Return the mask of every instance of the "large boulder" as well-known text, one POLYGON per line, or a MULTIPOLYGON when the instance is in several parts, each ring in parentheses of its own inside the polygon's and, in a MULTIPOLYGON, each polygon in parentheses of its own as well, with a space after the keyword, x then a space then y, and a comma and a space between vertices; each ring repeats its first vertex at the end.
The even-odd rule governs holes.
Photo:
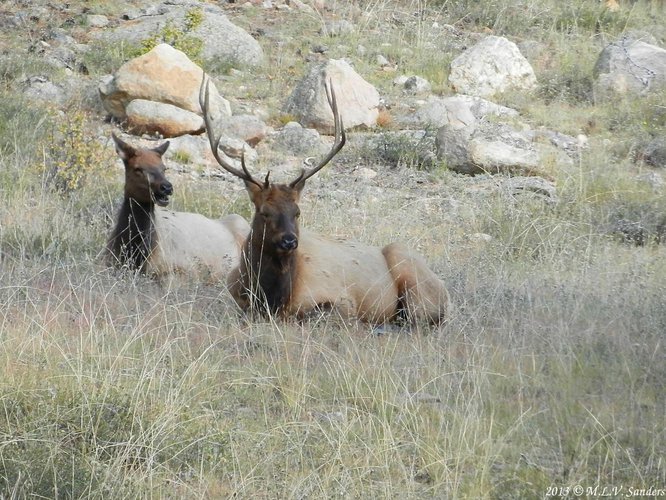
POLYGON ((540 135, 531 130, 517 129, 509 125, 482 121, 470 126, 455 124, 445 125, 438 130, 436 138, 436 148, 438 158, 445 161, 447 167, 456 172, 473 175, 485 173, 499 173, 503 174, 539 176, 550 179, 554 171, 561 166, 571 166, 574 160, 550 142, 538 142, 540 135))
POLYGON ((457 92, 475 96, 486 97, 499 93, 512 90, 530 90, 536 87, 537 83, 535 74, 531 66, 514 43, 502 37, 488 36, 469 49, 452 61, 449 81, 457 92))
POLYGON ((308 128, 313 128, 323 133, 333 133, 334 123, 332 111, 327 99, 326 87, 329 83, 334 87, 338 108, 345 128, 352 128, 360 126, 369 127, 375 126, 379 112, 380 97, 376 88, 366 81, 344 60, 331 60, 312 66, 306 75, 297 85, 288 99, 284 108, 285 112, 294 116, 301 125, 308 128))
POLYGON ((603 49, 594 67, 595 80, 594 87, 596 97, 602 99, 611 99, 615 96, 629 94, 642 95, 663 90, 666 86, 666 51, 662 48, 630 35, 626 35, 603 49))
POLYGON ((268 147, 287 154, 300 157, 315 156, 326 153, 330 148, 329 144, 323 141, 319 133, 315 129, 303 128, 298 122, 289 122, 274 133, 268 147))
POLYGON ((46 103, 57 106, 64 104, 67 98, 65 92, 61 86, 57 85, 44 77, 38 76, 33 76, 26 81, 26 85, 23 91, 25 96, 32 100, 40 101, 46 103))
POLYGON ((418 108, 415 114, 415 120, 423 126, 437 128, 451 124, 473 125, 478 120, 482 120, 488 116, 507 117, 514 117, 520 114, 514 109, 499 105, 479 97, 464 95, 456 95, 450 97, 442 98, 433 96, 418 108))
POLYGON ((254 67, 264 63, 264 55, 261 46, 253 37, 244 30, 231 22, 220 7, 208 4, 203 4, 204 17, 202 23, 192 31, 192 35, 197 37, 203 41, 202 59, 217 63, 225 63, 243 67, 245 66, 254 67))
POLYGON ((170 139, 170 145, 165 154, 171 168, 175 168, 181 170, 185 170, 182 166, 174 164, 184 163, 189 167, 195 166, 216 169, 218 164, 212 153, 208 139, 205 135, 184 135, 170 139))
POLYGON ((214 64, 232 65, 238 67, 254 67, 264 63, 264 55, 261 46, 250 34, 230 21, 219 6, 207 3, 182 1, 176 2, 171 1, 153 5, 139 12, 129 12, 123 15, 125 22, 115 29, 101 33, 97 36, 108 42, 115 43, 121 42, 125 44, 140 46, 144 41, 152 39, 168 26, 173 30, 178 30, 190 39, 201 44, 201 58, 214 64), (193 17, 200 17, 200 21, 194 23, 194 27, 188 28, 193 17))
POLYGON ((169 138, 187 134, 201 134, 205 129, 203 118, 199 115, 172 105, 140 99, 135 99, 130 102, 126 108, 127 122, 128 127, 133 133, 140 135, 145 133, 152 134, 156 133, 169 138))
POLYGON ((271 130, 269 126, 256 116, 247 114, 240 114, 225 118, 217 132, 220 136, 225 136, 242 140, 253 147, 263 140, 271 130))
MULTIPOLYGON (((182 52, 166 44, 160 44, 149 52, 126 63, 118 70, 114 76, 105 78, 99 86, 99 91, 104 108, 114 117, 124 121, 127 117, 126 107, 132 101, 138 99, 167 104, 201 115, 201 109, 199 103, 199 94, 203 74, 203 70, 193 62, 182 52)), ((211 108, 214 114, 230 115, 230 107, 228 102, 220 96, 211 81, 211 108)))

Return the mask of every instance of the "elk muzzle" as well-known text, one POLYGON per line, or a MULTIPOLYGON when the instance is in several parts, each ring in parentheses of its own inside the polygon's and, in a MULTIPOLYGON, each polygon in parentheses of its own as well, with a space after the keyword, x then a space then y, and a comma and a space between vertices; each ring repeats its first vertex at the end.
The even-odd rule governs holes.
POLYGON ((283 251, 288 252, 295 250, 298 246, 298 237, 294 234, 284 234, 280 239, 277 244, 278 248, 283 251))
POLYGON ((166 179, 160 183, 154 191, 155 203, 160 206, 163 207, 167 206, 169 202, 169 198, 173 192, 173 185, 166 179))

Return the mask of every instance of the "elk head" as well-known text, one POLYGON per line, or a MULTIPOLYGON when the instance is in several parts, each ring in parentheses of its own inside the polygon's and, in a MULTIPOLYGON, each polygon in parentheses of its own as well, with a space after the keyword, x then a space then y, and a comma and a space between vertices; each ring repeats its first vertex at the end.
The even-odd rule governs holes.
POLYGON ((165 167, 162 158, 170 143, 167 141, 153 149, 145 148, 136 148, 123 141, 114 134, 112 134, 117 153, 123 161, 125 168, 125 196, 143 204, 156 204, 163 207, 167 206, 169 202, 169 197, 173 192, 172 185, 165 176, 165 167))
POLYGON ((223 169, 243 180, 251 200, 255 208, 255 213, 252 223, 252 238, 260 244, 262 249, 280 255, 288 255, 297 249, 299 238, 298 219, 300 212, 298 205, 301 193, 306 181, 324 167, 344 146, 346 139, 341 117, 338 111, 335 93, 330 82, 326 89, 328 101, 333 113, 335 128, 335 140, 331 150, 317 165, 309 169, 304 169, 296 179, 287 184, 277 184, 269 182, 270 171, 262 182, 255 180, 248 170, 242 154, 240 170, 219 154, 218 148, 221 137, 216 137, 214 120, 209 111, 209 81, 205 74, 203 75, 199 98, 213 155, 223 169))

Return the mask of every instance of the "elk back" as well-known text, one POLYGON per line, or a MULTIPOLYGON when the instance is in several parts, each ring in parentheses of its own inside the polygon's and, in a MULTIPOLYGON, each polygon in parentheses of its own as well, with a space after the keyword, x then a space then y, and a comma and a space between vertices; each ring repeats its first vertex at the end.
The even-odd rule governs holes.
POLYGON ((154 218, 158 242, 157 247, 148 262, 148 272, 158 275, 173 274, 180 274, 213 282, 226 279, 230 271, 239 264, 241 247, 250 230, 249 224, 241 216, 234 214, 218 219, 210 219, 200 214, 156 209, 154 218))

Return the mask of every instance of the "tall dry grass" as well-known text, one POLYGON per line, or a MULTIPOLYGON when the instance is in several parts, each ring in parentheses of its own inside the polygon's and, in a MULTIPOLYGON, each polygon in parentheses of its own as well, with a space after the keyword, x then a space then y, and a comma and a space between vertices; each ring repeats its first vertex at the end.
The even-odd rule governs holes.
MULTIPOLYGON (((619 213, 649 226, 663 205, 660 189, 639 179, 629 155, 637 136, 662 133, 664 125, 658 107, 644 101, 595 106, 582 90, 589 78, 565 50, 568 41, 578 48, 589 32, 598 3, 582 1, 572 11, 555 2, 520 2, 516 17, 506 16, 506 2, 465 2, 469 15, 456 2, 364 2, 354 13, 368 31, 357 30, 331 45, 332 58, 359 41, 373 50, 356 61, 361 71, 392 96, 390 77, 371 69, 374 52, 386 51, 407 69, 430 75, 445 92, 447 54, 433 58, 431 19, 464 27, 491 27, 506 35, 539 34, 554 47, 552 66, 536 67, 552 83, 541 96, 509 96, 532 122, 571 132, 590 126, 590 148, 572 168, 558 173, 558 203, 477 189, 485 180, 468 180, 442 169, 419 174, 418 183, 405 170, 381 171, 378 180, 353 187, 348 162, 334 167, 309 183, 303 199, 303 224, 315 230, 379 245, 398 238, 420 250, 449 287, 455 307, 449 322, 441 328, 395 329, 378 336, 370 327, 325 316, 304 324, 243 320, 223 287, 183 282, 159 283, 145 277, 121 275, 100 266, 99 258, 121 190, 118 177, 103 178, 66 193, 52 188, 44 172, 53 124, 42 108, 22 101, 13 87, 22 71, 38 63, 28 58, 7 66, 0 76, 7 96, 0 99, 0 446, 0 498, 357 498, 542 498, 555 488, 592 487, 661 488, 666 484, 666 380, 663 336, 666 326, 664 249, 647 236, 644 247, 624 244, 608 233, 619 213), (388 48, 377 26, 389 26, 397 41, 388 48), (418 10, 417 26, 399 24, 418 10), (413 44, 414 58, 404 54, 403 45, 413 44), (471 238, 482 232, 491 240, 471 238)), ((292 47, 324 39, 316 33, 324 19, 314 15, 280 27, 302 34, 267 49, 276 78, 257 79, 256 88, 242 75, 229 76, 229 93, 275 100, 297 75, 304 61, 293 59, 292 47), (242 79, 249 91, 233 85, 242 79)), ((176 204, 211 215, 229 209, 249 212, 242 192, 237 199, 217 199, 215 185, 181 182, 176 204)), ((654 14, 654 2, 636 2, 628 18, 599 18, 610 30, 654 14)), ((107 150, 90 169, 111 169, 113 154, 107 150)), ((87 59, 107 71, 103 48, 87 59)), ((261 21, 261 11, 246 11, 248 22, 261 21)), ((352 6, 336 1, 340 15, 352 6)), ((96 1, 94 9, 119 9, 96 1)))

